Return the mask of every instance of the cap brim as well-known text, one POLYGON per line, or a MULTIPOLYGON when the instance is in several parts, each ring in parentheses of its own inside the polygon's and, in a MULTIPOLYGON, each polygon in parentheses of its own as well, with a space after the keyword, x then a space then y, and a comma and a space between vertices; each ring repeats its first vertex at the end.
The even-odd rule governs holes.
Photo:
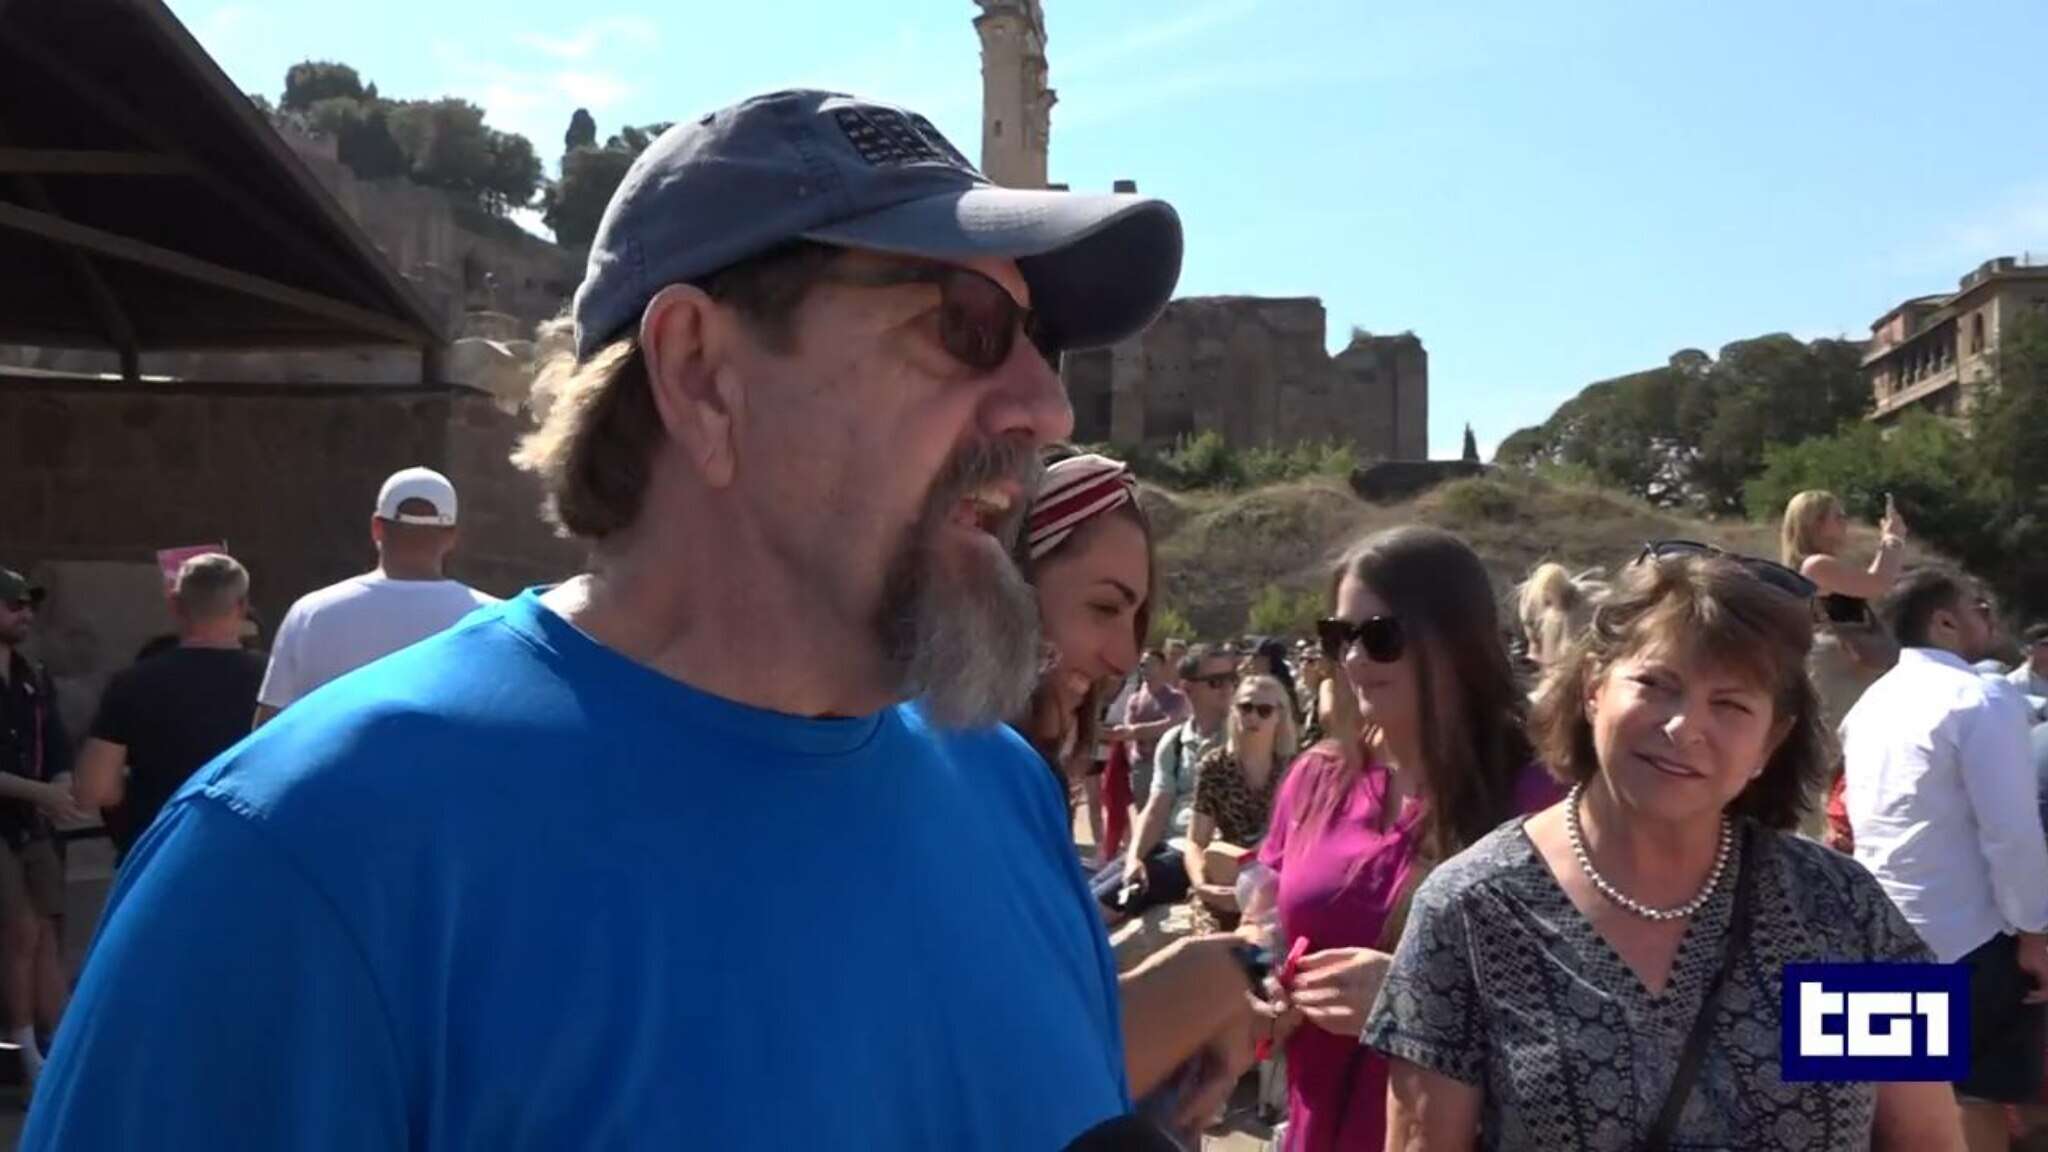
POLYGON ((1177 212, 1164 201, 1131 194, 1092 194, 983 186, 907 202, 807 232, 806 240, 949 260, 991 256, 1015 258, 1031 290, 1033 309, 1065 350, 1110 346, 1142 331, 1162 312, 1177 283, 1182 257, 1182 232, 1177 212))

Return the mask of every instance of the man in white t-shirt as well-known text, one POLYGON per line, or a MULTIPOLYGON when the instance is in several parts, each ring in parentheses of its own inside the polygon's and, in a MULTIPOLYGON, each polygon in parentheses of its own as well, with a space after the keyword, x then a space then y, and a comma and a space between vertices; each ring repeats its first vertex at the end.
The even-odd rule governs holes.
POLYGON ((2019 665, 2009 673, 2007 679, 2027 697, 2031 717, 2036 724, 2048 719, 2048 622, 2032 624, 2024 633, 2022 640, 2023 659, 2019 665))
POLYGON ((444 475, 421 466, 395 472, 382 486, 371 523, 371 536, 380 556, 378 569, 311 592, 294 603, 276 632, 270 662, 259 693, 255 722, 258 727, 296 700, 333 679, 445 629, 475 609, 498 600, 443 575, 446 559, 456 543, 457 500, 453 485, 444 475))

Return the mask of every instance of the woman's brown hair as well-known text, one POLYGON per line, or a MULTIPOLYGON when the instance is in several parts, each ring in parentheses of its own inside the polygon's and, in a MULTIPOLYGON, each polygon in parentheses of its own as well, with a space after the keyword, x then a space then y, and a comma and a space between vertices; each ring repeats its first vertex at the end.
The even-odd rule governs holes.
MULTIPOLYGON (((1141 652, 1145 649, 1151 629, 1152 607, 1159 592, 1155 539, 1150 521, 1134 491, 1131 499, 1085 523, 1036 561, 1030 557, 1027 540, 1021 535, 1014 553, 1015 562, 1036 587, 1036 569, 1085 547, 1105 521, 1118 517, 1138 526, 1145 542, 1148 574, 1147 594, 1134 613, 1135 646, 1141 652)), ((1059 716, 1043 676, 1017 727, 1067 784, 1068 766, 1059 761, 1059 744, 1070 718, 1059 716)), ((1071 722, 1077 725, 1073 747, 1076 754, 1091 751, 1101 726, 1101 715, 1114 689, 1098 684, 1087 694, 1071 722)), ((1078 450, 1064 445, 1048 450, 1045 459, 1047 465, 1077 454, 1078 450)))
POLYGON ((1805 666, 1814 631, 1809 604, 1760 580, 1735 559, 1696 555, 1645 561, 1629 567, 1594 614, 1592 621, 1546 678, 1531 715, 1530 730, 1539 754, 1560 782, 1590 781, 1600 769, 1584 702, 1593 683, 1617 663, 1651 649, 1674 651, 1743 677, 1772 696, 1775 722, 1789 722, 1789 729, 1760 774, 1732 802, 1730 810, 1779 831, 1795 828, 1828 781, 1816 700, 1805 666))
MULTIPOLYGON (((1514 815, 1515 781, 1532 757, 1523 728, 1523 698, 1503 643, 1493 585, 1481 561, 1462 538, 1428 526, 1403 526, 1372 535, 1350 548, 1336 565, 1331 584, 1331 604, 1345 578, 1359 579, 1382 600, 1406 632, 1416 669, 1419 736, 1425 763, 1419 767, 1428 806, 1419 844, 1423 861, 1442 862, 1514 815)), ((1315 783, 1297 821, 1317 833, 1333 819, 1360 768, 1347 755, 1341 766, 1315 783)))

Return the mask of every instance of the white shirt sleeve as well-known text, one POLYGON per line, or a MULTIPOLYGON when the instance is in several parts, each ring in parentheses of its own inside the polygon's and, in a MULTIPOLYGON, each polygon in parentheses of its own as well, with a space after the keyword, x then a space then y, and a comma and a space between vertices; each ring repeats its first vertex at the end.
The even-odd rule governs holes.
POLYGON ((273 641, 268 665, 258 693, 258 704, 281 710, 304 694, 304 677, 299 650, 303 633, 303 615, 298 604, 294 604, 280 624, 273 641))
POLYGON ((1978 824, 1980 849, 1988 865, 1994 902, 2010 927, 2027 933, 2048 931, 2048 835, 2042 825, 2025 704, 2007 685, 1999 685, 1979 706, 1961 714, 1955 736, 1960 776, 1978 824))

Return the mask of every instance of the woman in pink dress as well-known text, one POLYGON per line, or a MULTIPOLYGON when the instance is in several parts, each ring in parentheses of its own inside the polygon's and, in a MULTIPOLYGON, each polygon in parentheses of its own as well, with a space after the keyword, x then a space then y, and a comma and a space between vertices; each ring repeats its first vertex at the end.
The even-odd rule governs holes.
POLYGON ((1324 692, 1331 738, 1297 759, 1281 788, 1259 859, 1277 873, 1278 954, 1304 939, 1306 951, 1285 990, 1286 1009, 1273 1018, 1274 1039, 1285 1039, 1289 1096, 1288 1152, 1381 1148, 1385 1136, 1386 1060, 1359 1042, 1365 1022, 1398 940, 1408 900, 1422 875, 1504 821, 1555 803, 1560 789, 1535 765, 1523 729, 1523 700, 1503 640, 1493 588, 1482 563, 1460 538, 1434 529, 1405 526, 1372 536, 1350 549, 1334 573, 1332 617, 1318 623, 1319 640, 1339 674, 1324 692))

